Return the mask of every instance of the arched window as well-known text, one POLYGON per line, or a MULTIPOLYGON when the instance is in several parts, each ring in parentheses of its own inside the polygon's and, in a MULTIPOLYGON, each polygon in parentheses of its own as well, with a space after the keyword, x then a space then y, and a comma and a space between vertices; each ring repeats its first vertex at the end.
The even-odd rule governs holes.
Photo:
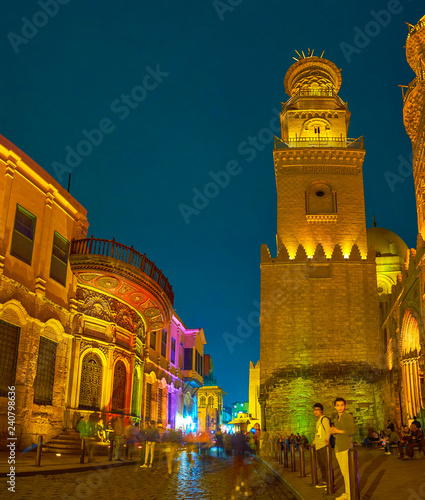
POLYGON ((199 399, 199 406, 201 407, 205 407, 206 405, 206 398, 205 396, 201 396, 199 399))
POLYGON ((79 400, 79 408, 91 410, 100 410, 101 402, 102 378, 103 369, 100 357, 92 351, 85 356, 82 363, 79 400))
POLYGON ((132 412, 131 410, 132 415, 138 416, 139 414, 139 394, 138 396, 139 388, 139 384, 138 371, 134 369, 133 375, 133 379, 132 398, 132 412))
POLYGON ((208 399, 208 406, 214 406, 214 398, 213 396, 209 396, 208 399))
POLYGON ((114 377, 112 399, 112 411, 117 413, 121 413, 124 411, 125 401, 125 394, 126 372, 125 367, 123 361, 118 361, 115 366, 114 373, 114 377))

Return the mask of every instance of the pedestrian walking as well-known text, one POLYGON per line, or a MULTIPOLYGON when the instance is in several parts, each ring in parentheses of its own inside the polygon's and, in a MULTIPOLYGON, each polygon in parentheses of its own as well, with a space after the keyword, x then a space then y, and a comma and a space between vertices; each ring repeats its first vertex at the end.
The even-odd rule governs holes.
POLYGON ((323 405, 320 403, 315 403, 313 407, 313 411, 316 418, 316 428, 315 437, 312 444, 316 445, 316 454, 319 467, 321 474, 321 481, 315 486, 318 488, 323 488, 327 486, 327 476, 326 472, 327 466, 327 460, 326 447, 329 443, 330 437, 330 422, 328 418, 323 415, 323 405))
POLYGON ((351 498, 350 491, 348 456, 348 452, 350 448, 353 448, 353 436, 355 432, 355 426, 353 416, 344 410, 346 410, 346 403, 344 399, 340 397, 337 397, 334 404, 338 415, 338 419, 334 426, 330 428, 330 432, 335 435, 335 455, 338 462, 341 473, 344 479, 345 488, 345 492, 335 500, 345 500, 351 498))
POLYGON ((177 431, 172 429, 164 435, 165 452, 166 456, 168 473, 171 475, 172 471, 173 462, 177 452, 179 446, 182 442, 182 435, 177 431))
POLYGON ((159 430, 155 427, 156 423, 153 419, 151 422, 147 424, 147 428, 145 430, 145 463, 139 467, 145 468, 148 467, 152 467, 153 463, 154 454, 155 448, 156 443, 159 443, 160 439, 159 430), (150 458, 150 464, 148 462, 150 458))
POLYGON ((112 423, 112 425, 114 432, 115 449, 114 452, 114 461, 122 461, 120 457, 124 436, 124 427, 123 423, 122 416, 117 416, 112 423))

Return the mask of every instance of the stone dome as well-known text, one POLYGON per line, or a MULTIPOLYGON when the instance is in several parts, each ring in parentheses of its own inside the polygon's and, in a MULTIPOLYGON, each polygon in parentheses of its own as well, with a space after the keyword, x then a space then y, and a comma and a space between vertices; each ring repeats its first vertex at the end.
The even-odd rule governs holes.
POLYGON ((324 58, 313 56, 302 58, 292 65, 287 72, 285 76, 284 83, 286 93, 292 97, 302 90, 307 91, 332 91, 338 94, 342 80, 340 71, 334 63, 324 58))
POLYGON ((399 256, 404 260, 408 251, 408 247, 404 241, 400 237, 390 230, 380 227, 372 227, 367 229, 367 244, 369 249, 372 245, 375 248, 377 257, 384 256, 399 256))

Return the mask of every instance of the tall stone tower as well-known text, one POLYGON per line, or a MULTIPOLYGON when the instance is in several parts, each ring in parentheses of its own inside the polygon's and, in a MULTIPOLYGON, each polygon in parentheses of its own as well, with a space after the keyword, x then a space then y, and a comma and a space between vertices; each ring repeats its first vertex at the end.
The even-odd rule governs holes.
POLYGON ((412 142, 413 154, 413 170, 417 208, 418 220, 418 229, 423 241, 425 241, 425 127, 425 16, 423 16, 419 22, 414 26, 410 26, 409 32, 406 43, 406 55, 408 63, 416 74, 416 78, 411 82, 404 94, 404 102, 403 115, 405 128, 412 142))
POLYGON ((290 98, 281 106, 281 137, 275 141, 274 158, 277 192, 277 256, 272 258, 266 244, 261 249, 261 339, 260 343, 261 377, 260 400, 263 424, 270 430, 303 432, 311 435, 314 423, 311 406, 316 402, 323 402, 326 412, 333 412, 333 400, 340 395, 347 400, 349 411, 354 413, 360 434, 370 424, 376 425, 374 398, 375 383, 382 373, 382 359, 380 355, 378 301, 374 250, 367 250, 362 167, 365 154, 362 139, 347 139, 350 114, 347 106, 338 95, 341 84, 341 73, 333 63, 320 57, 306 57, 299 60, 289 68, 284 81, 285 89, 290 98))

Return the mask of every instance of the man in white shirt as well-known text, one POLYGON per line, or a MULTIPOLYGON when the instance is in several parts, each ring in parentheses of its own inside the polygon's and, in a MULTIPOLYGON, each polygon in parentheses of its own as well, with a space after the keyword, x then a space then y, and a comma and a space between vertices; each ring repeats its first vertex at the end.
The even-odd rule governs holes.
POLYGON ((327 485, 327 476, 326 472, 327 468, 327 462, 326 447, 329 443, 330 435, 330 422, 328 418, 323 415, 323 405, 320 403, 315 403, 313 407, 314 414, 317 419, 316 426, 316 434, 313 443, 316 447, 316 454, 318 463, 321 473, 321 481, 315 486, 318 488, 325 488, 327 485))

